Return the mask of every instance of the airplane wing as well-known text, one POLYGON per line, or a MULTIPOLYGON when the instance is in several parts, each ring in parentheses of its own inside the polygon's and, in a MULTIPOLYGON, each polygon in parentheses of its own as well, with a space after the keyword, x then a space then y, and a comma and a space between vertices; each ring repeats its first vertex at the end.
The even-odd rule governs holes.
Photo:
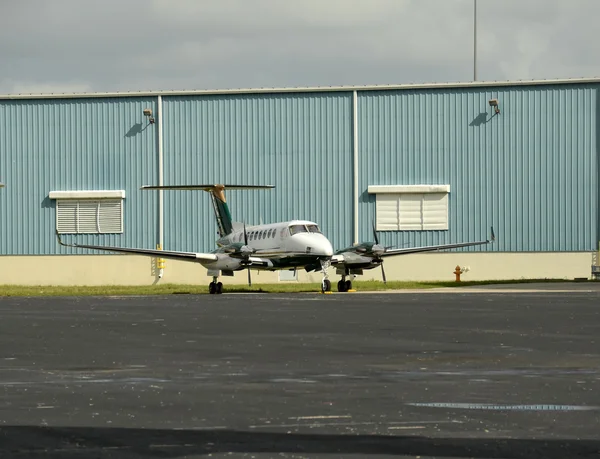
POLYGON ((449 249, 466 247, 487 244, 491 242, 491 240, 487 240, 483 241, 471 242, 464 243, 448 244, 429 246, 406 248, 392 249, 388 249, 383 253, 378 256, 385 257, 399 255, 418 253, 428 252, 449 249))
POLYGON ((340 265, 347 270, 354 270, 371 269, 380 266, 382 270, 382 275, 384 283, 386 282, 385 272, 383 268, 383 258, 391 256, 428 252, 481 245, 495 241, 495 235, 492 227, 490 240, 438 245, 418 247, 402 248, 393 249, 381 246, 373 225, 373 230, 375 242, 362 243, 339 251, 331 257, 331 264, 339 268, 340 265))
POLYGON ((108 251, 123 253, 134 254, 161 258, 195 262, 208 261, 217 261, 218 257, 214 254, 204 253, 185 252, 156 250, 150 249, 128 248, 79 244, 68 244, 63 242, 57 231, 57 236, 59 244, 66 247, 83 248, 108 251))

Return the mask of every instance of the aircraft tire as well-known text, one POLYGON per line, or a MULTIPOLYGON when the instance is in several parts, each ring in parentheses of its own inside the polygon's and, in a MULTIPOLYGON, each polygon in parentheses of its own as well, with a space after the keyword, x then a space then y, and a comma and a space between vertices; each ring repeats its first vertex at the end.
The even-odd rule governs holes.
POLYGON ((345 283, 345 291, 348 291, 352 289, 352 282, 349 280, 348 279, 345 283))
POLYGON ((216 285, 216 294, 222 294, 223 292, 223 286, 222 282, 218 282, 216 285))
POLYGON ((346 286, 346 282, 340 280, 337 285, 337 288, 338 292, 345 292, 347 291, 346 286))
POLYGON ((211 294, 215 294, 217 290, 217 284, 213 282, 212 281, 209 285, 209 293, 211 294))

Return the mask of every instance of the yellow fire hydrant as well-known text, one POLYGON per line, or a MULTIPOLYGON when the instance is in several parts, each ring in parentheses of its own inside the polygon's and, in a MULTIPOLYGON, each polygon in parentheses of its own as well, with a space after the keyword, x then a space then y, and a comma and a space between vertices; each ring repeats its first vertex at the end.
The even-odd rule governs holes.
POLYGON ((453 273, 454 273, 456 277, 455 282, 459 282, 461 281, 460 277, 461 273, 461 269, 459 265, 457 265, 453 273))

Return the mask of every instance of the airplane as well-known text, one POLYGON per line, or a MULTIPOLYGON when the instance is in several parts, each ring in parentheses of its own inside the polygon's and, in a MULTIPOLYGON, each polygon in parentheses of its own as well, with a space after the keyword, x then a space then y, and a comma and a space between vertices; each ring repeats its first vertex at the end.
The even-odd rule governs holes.
MULTIPOLYGON (((208 270, 208 275, 214 277, 209 286, 209 294, 222 294, 224 285, 218 280, 219 274, 223 276, 233 276, 235 271, 248 270, 248 284, 252 285, 250 270, 292 270, 303 268, 308 272, 321 270, 322 274, 321 289, 323 293, 331 291, 331 282, 328 276, 327 269, 334 264, 342 278, 338 283, 338 291, 345 292, 351 289, 351 281, 345 279, 348 275, 362 274, 363 270, 381 266, 383 272, 383 258, 389 256, 440 250, 484 244, 491 241, 483 241, 412 248, 396 249, 381 246, 374 228, 374 242, 366 242, 334 252, 331 243, 321 231, 317 223, 306 220, 294 220, 246 227, 245 223, 233 222, 225 196, 225 189, 237 190, 264 189, 274 188, 274 185, 186 185, 142 186, 143 190, 200 190, 210 193, 220 238, 216 241, 217 248, 209 253, 186 252, 136 248, 131 248, 64 243, 57 230, 58 241, 61 246, 108 251, 200 263, 208 270)), ((386 282, 385 271, 382 278, 386 282)))
POLYGON ((383 262, 385 257, 428 252, 473 246, 487 244, 495 241, 495 234, 492 226, 490 239, 481 241, 406 248, 397 248, 385 247, 380 244, 375 227, 374 222, 372 226, 373 230, 374 242, 365 242, 336 251, 331 260, 332 266, 336 267, 336 274, 341 275, 341 279, 337 285, 338 292, 346 292, 352 289, 352 281, 345 278, 351 275, 362 275, 364 270, 368 270, 380 266, 382 271, 382 278, 384 283, 387 283, 383 262))
POLYGON ((200 263, 208 270, 208 275, 214 277, 209 286, 209 294, 222 294, 223 284, 218 279, 220 273, 224 276, 233 276, 235 271, 248 269, 248 284, 251 285, 250 269, 261 270, 292 270, 298 268, 320 269, 323 273, 321 288, 323 292, 332 290, 327 271, 333 251, 331 243, 322 233, 319 227, 315 222, 304 220, 294 220, 269 224, 263 224, 246 227, 244 223, 233 222, 225 196, 224 189, 234 190, 265 189, 274 188, 273 185, 254 186, 250 185, 219 185, 183 185, 161 186, 141 186, 145 190, 202 190, 210 193, 220 236, 216 243, 218 248, 209 253, 184 252, 136 248, 130 248, 63 243, 57 231, 58 241, 62 246, 110 251, 200 263))

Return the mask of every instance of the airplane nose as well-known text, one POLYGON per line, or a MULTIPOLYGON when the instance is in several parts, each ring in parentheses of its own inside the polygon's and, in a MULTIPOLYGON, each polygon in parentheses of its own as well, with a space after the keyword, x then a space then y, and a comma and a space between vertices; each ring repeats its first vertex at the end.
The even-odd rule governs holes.
POLYGON ((329 257, 333 255, 333 248, 331 243, 323 234, 312 234, 302 233, 293 236, 292 239, 298 250, 305 253, 311 253, 311 254, 323 257, 329 257))
POLYGON ((326 256, 332 256, 333 254, 333 249, 332 245, 328 239, 324 238, 325 239, 322 244, 322 247, 320 247, 320 251, 326 256))

